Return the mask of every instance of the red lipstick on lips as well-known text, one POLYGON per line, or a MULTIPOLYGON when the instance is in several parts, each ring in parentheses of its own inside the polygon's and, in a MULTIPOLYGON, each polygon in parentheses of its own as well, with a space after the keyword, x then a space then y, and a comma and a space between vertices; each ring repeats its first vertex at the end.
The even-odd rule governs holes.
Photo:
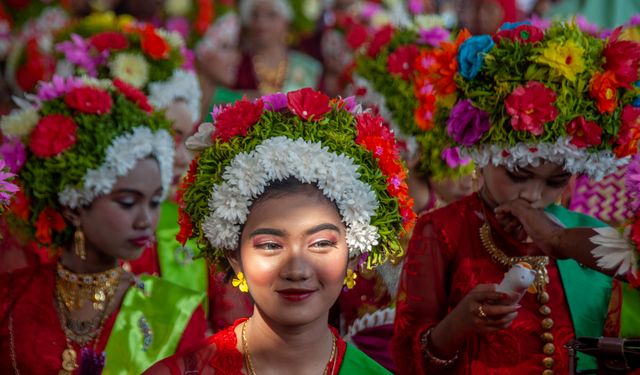
POLYGON ((150 236, 143 236, 141 237, 140 237, 129 240, 130 243, 137 247, 144 247, 151 243, 154 239, 150 236))
POLYGON ((289 301, 296 302, 302 301, 312 296, 313 293, 315 293, 315 290, 307 289, 299 289, 291 288, 289 289, 285 289, 277 291, 281 297, 289 301))

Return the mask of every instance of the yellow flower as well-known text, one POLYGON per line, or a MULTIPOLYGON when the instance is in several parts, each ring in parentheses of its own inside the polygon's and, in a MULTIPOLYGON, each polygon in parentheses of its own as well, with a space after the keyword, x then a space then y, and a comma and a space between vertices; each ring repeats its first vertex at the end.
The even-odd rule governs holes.
POLYGON ((169 0, 165 2, 165 9, 167 13, 171 16, 185 16, 190 12, 191 8, 191 0, 169 0))
POLYGON ((0 128, 5 135, 22 137, 30 134, 33 129, 37 124, 40 118, 37 111, 33 108, 30 108, 22 110, 13 110, 9 115, 3 116, 0 122, 0 128))
POLYGON ((536 62, 548 65, 559 74, 572 81, 574 81, 577 75, 585 70, 585 66, 583 58, 584 49, 572 41, 562 42, 554 41, 548 43, 547 47, 542 52, 542 54, 535 59, 536 62))
POLYGON ((344 280, 344 285, 348 288, 346 289, 351 289, 355 287, 356 283, 357 275, 352 269, 347 269, 347 273, 346 276, 344 280))
POLYGON ((238 287, 241 292, 246 293, 248 292, 248 285, 244 276, 243 272, 238 272, 237 277, 232 280, 232 284, 234 287, 238 287))
POLYGON ((149 75, 149 66, 144 57, 137 53, 122 52, 122 53, 117 54, 110 64, 111 73, 114 78, 118 78, 125 82, 126 82, 137 88, 142 88, 147 83, 149 75))

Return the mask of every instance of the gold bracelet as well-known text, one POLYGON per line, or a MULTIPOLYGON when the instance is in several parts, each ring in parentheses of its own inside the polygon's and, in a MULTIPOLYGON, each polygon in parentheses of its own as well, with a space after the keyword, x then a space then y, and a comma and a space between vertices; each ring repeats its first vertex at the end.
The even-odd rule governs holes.
POLYGON ((457 350, 454 356, 450 359, 446 360, 439 358, 435 356, 429 351, 429 347, 431 343, 431 334, 434 327, 430 327, 422 336, 420 342, 422 351, 424 355, 430 362, 434 364, 442 367, 446 367, 450 366, 455 363, 458 358, 459 353, 457 350))

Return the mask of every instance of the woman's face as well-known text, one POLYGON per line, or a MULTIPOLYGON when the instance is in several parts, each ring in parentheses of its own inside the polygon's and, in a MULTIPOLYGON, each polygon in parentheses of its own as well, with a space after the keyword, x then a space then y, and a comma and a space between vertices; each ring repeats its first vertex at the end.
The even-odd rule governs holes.
POLYGON ((288 22, 284 17, 277 9, 273 1, 267 0, 262 0, 256 2, 251 13, 250 22, 247 26, 251 40, 251 45, 257 48, 263 47, 275 44, 285 44, 289 26, 288 22))
POLYGON ((250 293, 258 310, 264 315, 282 325, 298 325, 310 323, 319 319, 328 319, 329 309, 337 299, 343 286, 348 259, 345 228, 335 206, 315 190, 309 190, 268 198, 255 204, 244 227, 241 237, 240 261, 231 259, 235 272, 243 271, 247 281, 250 293))
POLYGON ((233 86, 235 82, 241 56, 237 45, 230 40, 220 42, 217 48, 208 50, 198 57, 198 63, 199 69, 206 78, 214 83, 229 87, 233 86))
POLYGON ((193 127, 192 120, 192 115, 185 101, 181 100, 171 102, 166 111, 166 118, 172 122, 172 129, 174 133, 175 149, 176 150, 173 168, 173 174, 172 185, 176 187, 188 167, 193 157, 190 151, 186 148, 185 139, 192 134, 193 127))
POLYGON ((155 159, 147 158, 138 162, 134 169, 125 176, 119 178, 113 188, 112 192, 94 200, 90 206, 80 208, 78 213, 80 224, 85 236, 85 243, 87 252, 93 251, 108 256, 124 260, 132 260, 138 258, 146 245, 153 241, 155 230, 159 215, 159 207, 162 193, 161 176, 158 163, 155 159))
POLYGON ((495 206, 517 199, 528 201, 533 208, 544 208, 556 201, 567 185, 571 177, 570 173, 565 171, 561 165, 550 163, 544 163, 537 167, 526 167, 511 171, 502 166, 498 167, 489 165, 482 169, 484 184, 482 189, 483 195, 490 205, 495 206))

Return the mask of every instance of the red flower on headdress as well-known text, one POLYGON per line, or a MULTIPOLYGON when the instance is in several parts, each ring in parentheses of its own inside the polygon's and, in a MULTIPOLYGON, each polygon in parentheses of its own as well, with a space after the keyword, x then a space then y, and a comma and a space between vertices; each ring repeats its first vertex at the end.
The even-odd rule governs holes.
POLYGON ((153 59, 158 60, 165 59, 169 57, 170 48, 168 42, 159 35, 157 33, 155 29, 151 24, 147 24, 141 32, 141 47, 144 52, 153 59))
POLYGON ((79 87, 73 89, 65 95, 64 100, 69 107, 84 113, 102 115, 110 112, 112 105, 112 100, 110 95, 107 91, 94 87, 85 86, 79 87))
POLYGON ((607 71, 603 73, 596 72, 590 82, 589 92, 592 98, 596 101, 596 105, 600 113, 611 113, 617 108, 617 88, 619 85, 616 79, 616 74, 612 71, 607 71))
POLYGON ((375 57, 380 51, 383 48, 391 41, 394 31, 393 26, 387 25, 378 30, 374 35, 372 39, 367 48, 367 53, 369 57, 375 57))
POLYGON ((142 110, 150 113, 153 111, 153 107, 149 103, 147 96, 143 92, 129 84, 119 79, 114 79, 113 82, 114 86, 128 99, 138 105, 142 110))
POLYGON ((556 94, 551 90, 545 87, 541 82, 531 81, 524 86, 519 86, 505 99, 505 106, 508 114, 511 115, 511 124, 514 129, 518 131, 527 131, 534 135, 539 136, 544 132, 544 124, 553 120, 557 117, 558 111, 554 105, 556 98, 556 94))
POLYGON ((184 211, 181 205, 178 209, 178 222, 180 229, 176 237, 176 239, 183 247, 187 241, 191 236, 193 232, 193 226, 189 217, 184 211))
POLYGON ((503 30, 499 31, 493 38, 496 43, 497 43, 504 39, 512 40, 517 41, 523 43, 533 43, 538 42, 542 40, 544 36, 544 32, 540 28, 530 25, 523 24, 513 29, 503 30))
POLYGON ((327 95, 319 91, 316 91, 310 88, 305 88, 287 93, 288 107, 292 112, 305 121, 319 121, 327 113, 331 110, 330 104, 330 100, 327 95))
POLYGON ((30 213, 30 203, 28 197, 24 193, 22 188, 16 192, 11 203, 10 208, 11 212, 17 217, 24 221, 29 221, 30 213))
POLYGON ((24 63, 20 64, 16 70, 15 77, 16 82, 21 89, 25 91, 30 91, 34 89, 39 81, 47 81, 51 79, 55 70, 56 62, 55 57, 42 53, 40 50, 37 39, 33 38, 26 43, 24 55, 24 63))
POLYGON ((587 121, 583 116, 579 116, 572 120, 567 126, 567 133, 572 136, 571 143, 580 148, 597 145, 601 143, 601 138, 602 130, 598 124, 591 121, 587 121))
POLYGON ((387 62, 389 72, 393 74, 400 75, 402 79, 407 80, 409 79, 414 70, 416 57, 418 56, 419 52, 417 47, 413 45, 408 45, 397 48, 394 52, 389 55, 387 62))
POLYGON ((623 108, 621 118, 622 125, 621 125, 616 142, 617 146, 614 150, 614 152, 618 158, 620 158, 636 154, 638 151, 638 142, 640 139, 640 108, 628 105, 623 108))
POLYGON ((42 158, 55 156, 65 151, 75 145, 77 139, 76 135, 77 127, 72 118, 59 114, 52 114, 44 117, 40 120, 32 132, 31 137, 30 148, 34 155, 42 158))
POLYGON ((105 50, 116 51, 126 49, 129 47, 129 43, 126 37, 122 34, 118 32, 107 31, 97 34, 93 36, 89 39, 89 43, 94 46, 97 50, 101 52, 105 50))
POLYGON ((199 35, 203 35, 207 30, 209 26, 212 22, 214 20, 215 14, 213 3, 211 0, 198 0, 198 8, 197 17, 195 21, 194 29, 199 35))
POLYGON ((245 98, 226 108, 215 118, 215 130, 212 136, 212 141, 219 140, 226 143, 233 137, 239 135, 246 136, 249 129, 259 120, 263 113, 264 105, 262 100, 251 102, 245 98))
POLYGON ((603 51, 603 55, 606 60, 604 65, 604 69, 611 71, 615 73, 615 81, 621 86, 630 89, 632 84, 638 80, 638 74, 640 58, 640 43, 624 40, 618 40, 623 27, 618 27, 611 35, 603 51))
POLYGON ((415 122, 421 130, 431 130, 434 126, 434 116, 436 109, 436 98, 434 85, 427 79, 422 76, 418 76, 415 80, 415 95, 418 100, 418 105, 415 110, 414 115, 415 122))
POLYGON ((367 40, 368 34, 366 27, 358 23, 353 23, 349 29, 346 34, 345 40, 351 49, 355 50, 362 46, 367 40))
POLYGON ((52 243, 52 232, 55 231, 60 232, 64 230, 66 226, 63 216, 51 207, 47 207, 41 211, 35 224, 36 231, 35 236, 37 241, 42 244, 47 245, 52 243))

